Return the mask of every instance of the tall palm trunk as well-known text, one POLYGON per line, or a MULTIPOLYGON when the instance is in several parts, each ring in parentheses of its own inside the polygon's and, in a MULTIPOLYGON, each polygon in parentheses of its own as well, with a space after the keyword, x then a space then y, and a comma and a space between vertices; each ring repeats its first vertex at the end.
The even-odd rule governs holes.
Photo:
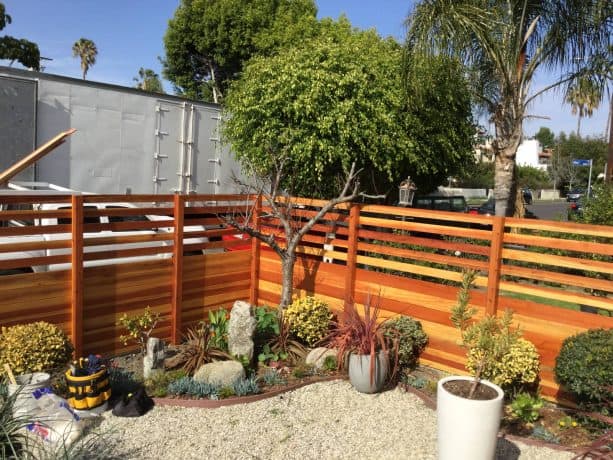
POLYGON ((517 150, 522 140, 522 125, 523 113, 520 108, 508 109, 514 105, 510 104, 505 107, 501 104, 495 114, 496 138, 493 144, 495 159, 495 186, 494 195, 496 203, 495 210, 497 216, 512 216, 515 211, 516 189, 517 191, 516 178, 516 171, 515 166, 517 150))

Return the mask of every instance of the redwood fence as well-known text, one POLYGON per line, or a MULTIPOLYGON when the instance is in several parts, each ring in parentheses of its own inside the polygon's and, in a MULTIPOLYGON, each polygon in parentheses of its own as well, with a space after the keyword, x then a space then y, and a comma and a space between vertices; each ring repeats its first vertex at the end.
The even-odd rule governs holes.
MULTIPOLYGON (((0 271, 66 263, 70 269, 4 275, 0 287, 0 326, 42 320, 60 325, 70 335, 78 354, 93 352, 114 354, 126 351, 119 341, 122 330, 115 324, 122 314, 138 314, 148 305, 165 317, 155 334, 176 344, 188 327, 205 318, 209 310, 228 306, 240 298, 255 304, 277 304, 281 290, 281 267, 277 255, 256 239, 248 243, 217 216, 227 215, 248 219, 256 206, 253 225, 283 241, 283 229, 264 203, 260 208, 252 197, 235 195, 196 196, 61 196, 31 197, 2 195, 0 203, 11 210, 0 211, 0 223, 20 225, 0 227, 0 271), (62 203, 66 209, 42 210, 19 210, 42 201, 62 203), (93 208, 93 203, 135 203, 139 208, 93 208), (27 237, 45 235, 42 241, 27 241, 27 237), (117 258, 123 263, 108 263, 117 258)), ((493 217, 362 204, 344 204, 326 215, 303 239, 294 273, 295 294, 320 296, 338 311, 348 302, 377 302, 384 317, 407 314, 421 321, 430 341, 420 360, 426 364, 449 372, 464 373, 465 351, 459 345, 459 335, 448 318, 464 268, 479 271, 471 301, 479 316, 513 310, 515 321, 541 353, 541 387, 545 396, 560 397, 552 370, 563 339, 593 327, 613 328, 613 228, 572 223, 493 217)), ((316 200, 294 199, 294 224, 301 225, 316 213, 324 203, 316 200)))

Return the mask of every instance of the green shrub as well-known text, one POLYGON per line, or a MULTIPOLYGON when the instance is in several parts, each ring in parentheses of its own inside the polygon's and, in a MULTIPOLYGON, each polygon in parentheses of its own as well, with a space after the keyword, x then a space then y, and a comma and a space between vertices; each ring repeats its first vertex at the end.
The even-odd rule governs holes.
POLYGON ((267 306, 255 307, 255 320, 256 318, 255 337, 256 341, 264 341, 274 335, 279 335, 279 322, 277 310, 267 306))
POLYGON ((325 371, 331 372, 337 370, 338 367, 337 360, 336 356, 328 355, 324 360, 322 368, 325 371))
MULTIPOLYGON (((488 361, 482 371, 482 377, 487 379, 498 385, 505 390, 518 389, 531 386, 536 383, 539 376, 540 364, 540 358, 535 346, 529 341, 521 337, 511 342, 510 346, 495 360, 488 361)), ((467 355, 467 362, 466 367, 472 373, 476 372, 476 368, 481 361, 483 351, 481 347, 477 346, 470 349, 467 355)), ((505 331, 503 330, 498 340, 503 341, 507 340, 505 331)))
POLYGON ((611 413, 610 405, 613 400, 612 384, 613 380, 613 329, 594 329, 566 338, 563 343, 554 368, 554 373, 556 380, 565 390, 574 395, 579 405, 589 410, 599 411, 606 415, 611 413))
POLYGON ((147 306, 142 314, 130 317, 126 314, 122 315, 117 323, 117 325, 121 326, 127 330, 128 334, 120 336, 120 340, 124 346, 133 341, 139 344, 142 356, 144 356, 146 352, 146 346, 148 338, 161 318, 160 312, 153 312, 149 306, 147 306))
POLYGON ((8 363, 15 374, 20 374, 52 370, 66 365, 72 356, 73 346, 64 332, 56 326, 43 321, 9 327, 3 327, 0 337, 0 364, 8 363))
POLYGON ((149 394, 155 397, 165 397, 168 392, 168 386, 173 382, 187 376, 186 372, 181 369, 180 370, 164 371, 159 370, 152 372, 149 378, 145 380, 145 386, 149 394))
POLYGON ((424 349, 428 341, 428 337, 422 328, 421 323, 407 316, 401 316, 391 320, 384 324, 384 335, 391 339, 396 339, 399 341, 398 352, 398 363, 401 369, 411 369, 416 366, 419 355, 424 349))
POLYGON ((510 406, 512 416, 518 419, 525 423, 534 423, 540 418, 540 409, 543 407, 544 403, 543 399, 538 396, 533 396, 528 393, 518 393, 515 397, 510 406))
POLYGON ((311 347, 326 336, 333 316, 329 308, 328 304, 312 296, 308 296, 294 301, 284 312, 284 316, 289 323, 291 332, 301 339, 311 347))

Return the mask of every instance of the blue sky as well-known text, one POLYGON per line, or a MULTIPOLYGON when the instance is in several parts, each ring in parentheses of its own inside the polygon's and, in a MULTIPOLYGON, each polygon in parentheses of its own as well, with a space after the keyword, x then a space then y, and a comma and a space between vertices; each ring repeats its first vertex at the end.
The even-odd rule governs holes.
MULTIPOLYGON (((4 3, 8 14, 12 16, 14 22, 0 32, 18 38, 25 38, 38 43, 42 56, 54 59, 44 62, 45 72, 79 78, 81 74, 79 60, 71 55, 72 44, 81 37, 89 38, 95 42, 99 51, 97 62, 89 71, 87 76, 89 80, 132 86, 140 67, 150 68, 161 74, 161 66, 157 58, 164 55, 163 38, 168 23, 180 0, 0 0, 4 3)), ((338 18, 340 14, 345 13, 353 25, 360 28, 375 28, 383 36, 391 35, 401 41, 404 36, 404 20, 414 1, 406 0, 357 1, 353 0, 316 0, 320 17, 338 18)), ((560 131, 570 132, 576 130, 576 117, 572 115, 570 106, 562 104, 562 94, 554 92, 539 98, 531 108, 532 114, 551 118, 527 121, 524 126, 525 135, 533 135, 540 126, 546 126, 556 133, 560 131)), ((582 135, 602 136, 607 126, 608 105, 605 101, 591 119, 583 119, 581 129, 582 135)), ((535 81, 534 88, 544 87, 549 80, 543 77, 535 81)), ((169 92, 172 88, 166 83, 165 87, 169 92)))

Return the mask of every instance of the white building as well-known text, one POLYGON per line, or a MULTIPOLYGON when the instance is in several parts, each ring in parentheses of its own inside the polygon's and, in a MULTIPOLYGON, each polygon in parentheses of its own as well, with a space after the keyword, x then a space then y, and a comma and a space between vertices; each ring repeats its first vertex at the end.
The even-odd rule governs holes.
POLYGON ((549 151, 544 151, 540 143, 537 139, 524 139, 517 150, 516 157, 516 164, 519 166, 527 166, 542 170, 547 172, 547 168, 551 154, 549 151))

